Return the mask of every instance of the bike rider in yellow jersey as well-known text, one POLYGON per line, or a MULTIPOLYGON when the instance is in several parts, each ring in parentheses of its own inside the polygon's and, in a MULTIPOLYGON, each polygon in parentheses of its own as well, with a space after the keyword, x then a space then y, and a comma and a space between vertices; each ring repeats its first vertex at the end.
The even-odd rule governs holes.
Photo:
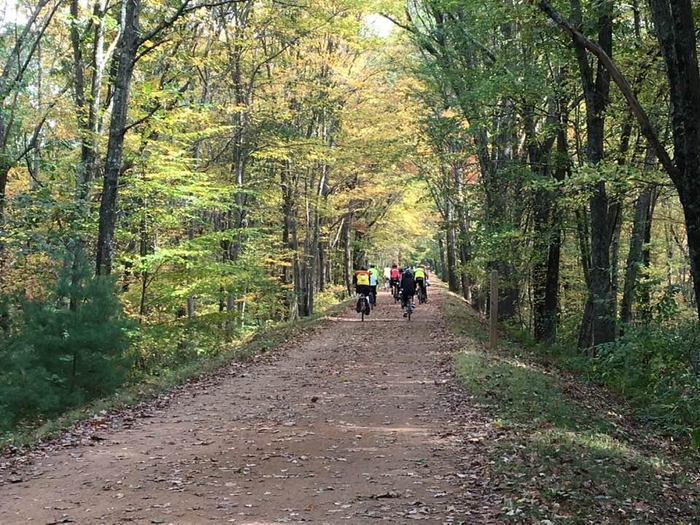
POLYGON ((422 293, 427 302, 427 282, 425 269, 419 265, 416 269, 414 273, 414 278, 416 283, 416 287, 419 293, 422 293))
MULTIPOLYGON (((365 295, 369 299, 371 291, 370 286, 370 274, 363 265, 361 268, 354 273, 353 280, 353 284, 355 285, 356 293, 356 311, 360 313, 360 299, 361 295, 365 295)), ((369 315, 369 303, 367 303, 365 315, 369 315)))

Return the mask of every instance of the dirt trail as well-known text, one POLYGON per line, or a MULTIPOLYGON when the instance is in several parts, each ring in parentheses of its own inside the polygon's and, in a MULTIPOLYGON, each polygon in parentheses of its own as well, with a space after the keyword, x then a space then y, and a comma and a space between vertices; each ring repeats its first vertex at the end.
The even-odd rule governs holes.
POLYGON ((480 492, 483 482, 475 473, 480 459, 463 433, 470 428, 478 432, 479 421, 453 411, 449 369, 451 339, 447 337, 436 299, 418 308, 411 322, 405 321, 389 296, 382 293, 379 306, 363 324, 352 310, 328 320, 284 351, 273 362, 231 368, 231 374, 213 388, 181 393, 164 409, 104 436, 104 442, 54 452, 33 462, 13 484, 6 479, 0 485, 0 525, 19 523, 158 523, 189 524, 210 523, 265 524, 291 522, 332 523, 407 523, 417 520, 426 523, 484 523, 490 520, 492 506, 480 492))

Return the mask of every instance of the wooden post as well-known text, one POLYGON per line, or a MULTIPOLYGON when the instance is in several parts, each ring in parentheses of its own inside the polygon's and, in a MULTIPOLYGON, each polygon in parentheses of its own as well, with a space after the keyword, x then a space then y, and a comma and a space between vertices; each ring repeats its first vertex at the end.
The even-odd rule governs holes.
POLYGON ((491 272, 490 291, 490 317, 489 321, 490 333, 490 350, 496 350, 498 345, 498 334, 497 330, 498 324, 498 271, 494 270, 491 272))

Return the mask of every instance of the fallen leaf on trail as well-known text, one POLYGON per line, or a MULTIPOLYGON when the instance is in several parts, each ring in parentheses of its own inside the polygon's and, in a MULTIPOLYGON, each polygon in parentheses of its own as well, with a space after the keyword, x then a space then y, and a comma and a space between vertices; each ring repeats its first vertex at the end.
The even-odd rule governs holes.
POLYGON ((374 499, 372 500, 387 499, 400 498, 401 494, 395 491, 391 491, 378 494, 374 494, 367 496, 361 496, 357 499, 374 499))

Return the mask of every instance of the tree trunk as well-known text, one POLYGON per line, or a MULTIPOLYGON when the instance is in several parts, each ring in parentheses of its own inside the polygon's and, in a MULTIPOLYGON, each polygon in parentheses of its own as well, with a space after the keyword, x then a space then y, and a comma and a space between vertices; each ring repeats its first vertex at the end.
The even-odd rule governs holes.
POLYGON ((139 44, 139 24, 141 0, 124 0, 126 4, 125 25, 119 48, 119 64, 116 80, 104 176, 103 189, 99 214, 99 224, 96 259, 96 275, 108 275, 112 272, 113 245, 117 214, 117 197, 119 176, 122 169, 123 151, 129 100, 129 94, 136 54, 139 44))
POLYGON ((533 248, 535 260, 532 271, 532 284, 534 327, 534 337, 536 341, 547 341, 551 335, 551 330, 547 330, 551 325, 550 314, 547 310, 546 299, 548 288, 549 255, 546 250, 550 246, 551 224, 550 216, 551 206, 551 198, 549 190, 540 187, 535 194, 533 215, 534 229, 534 235, 533 248))
MULTIPOLYGON (((0 224, 2 224, 4 217, 6 194, 9 172, 11 168, 0 155, 0 224)), ((0 256, 3 253, 0 246, 0 256)))
MULTIPOLYGON (((195 315, 195 299, 194 294, 190 293, 187 298, 186 307, 187 316, 188 320, 194 319, 195 315)), ((194 240, 195 234, 195 219, 189 219, 187 227, 188 240, 190 243, 194 240)), ((190 279, 190 271, 187 264, 186 270, 187 280, 189 285, 190 279)))
POLYGON ((441 231, 437 238, 438 246, 440 261, 439 260, 440 267, 438 273, 442 279, 445 279, 447 275, 447 271, 446 270, 447 266, 445 256, 445 243, 443 239, 443 235, 441 231))
POLYGON ((561 249, 561 226, 558 220, 555 220, 551 234, 550 239, 547 268, 546 282, 544 294, 544 301, 542 313, 542 322, 540 336, 540 340, 548 342, 554 342, 556 338, 558 323, 559 295, 559 284, 561 249))
POLYGON ((353 213, 349 212, 346 217, 342 232, 344 253, 344 278, 347 291, 349 296, 352 296, 353 291, 352 287, 353 265, 351 239, 351 226, 353 217, 353 213))
POLYGON ((355 234, 353 256, 353 266, 355 270, 356 270, 366 265, 366 254, 365 250, 363 246, 364 237, 364 233, 355 228, 355 234))
POLYGON ((632 321, 632 312, 634 300, 634 293, 637 283, 640 268, 643 263, 643 249, 646 225, 650 210, 652 194, 653 189, 648 186, 636 200, 632 232, 630 242, 630 247, 627 260, 623 292, 620 309, 620 318, 622 324, 629 325, 632 321))
POLYGON ((454 210, 451 202, 446 204, 446 257, 448 284, 448 287, 451 292, 459 293, 459 282, 456 270, 457 264, 456 238, 454 220, 454 210))
POLYGON ((239 330, 243 330, 245 327, 246 305, 247 303, 245 296, 247 293, 247 287, 243 292, 243 296, 241 300, 237 303, 238 321, 239 330))
POLYGON ((520 297, 519 286, 516 280, 516 269, 513 264, 507 261, 498 261, 494 267, 499 271, 499 300, 498 317, 500 321, 505 321, 512 318, 517 314, 520 297))
POLYGON ((465 300, 470 304, 472 303, 472 289, 471 282, 467 268, 467 266, 471 259, 468 244, 466 239, 467 233, 466 227, 460 224, 460 251, 459 249, 461 272, 460 270, 462 294, 465 300))
MULTIPOLYGON (((81 145, 81 159, 77 183, 78 187, 78 199, 83 202, 88 199, 97 168, 97 148, 102 129, 100 125, 100 111, 102 87, 102 82, 109 53, 105 54, 105 20, 107 0, 96 0, 94 6, 92 17, 94 27, 92 59, 92 75, 90 83, 90 93, 87 102, 87 118, 85 118, 85 100, 79 107, 79 111, 84 114, 79 118, 79 124, 82 124, 84 136, 81 145)), ((76 55, 75 66, 78 67, 82 60, 79 51, 76 55)))
MULTIPOLYGON (((672 129, 674 141, 674 169, 669 173, 678 191, 685 218, 691 270, 693 278, 695 297, 700 297, 700 183, 700 101, 700 69, 698 65, 695 20, 693 6, 691 0, 650 0, 652 15, 665 63, 670 91, 672 129)), ((700 301, 696 301, 697 312, 700 319, 700 301)))
MULTIPOLYGON (((544 294, 541 311, 540 333, 535 335, 538 341, 555 342, 558 323, 560 266, 562 239, 562 226, 563 220, 561 216, 562 211, 558 205, 555 197, 550 196, 551 200, 549 241, 546 277, 544 288, 544 294)), ((563 182, 569 170, 567 134, 566 125, 568 121, 568 116, 560 116, 560 128, 557 134, 557 164, 554 176, 558 182, 563 182)))
POLYGON ((296 318, 303 313, 302 304, 303 291, 305 288, 305 284, 303 280, 304 276, 302 269, 303 261, 300 261, 299 252, 298 232, 296 226, 296 220, 292 232, 293 262, 293 283, 294 295, 292 304, 293 306, 293 311, 292 318, 296 318))
MULTIPOLYGON (((472 300, 472 295, 471 284, 467 268, 471 258, 469 247, 467 210, 465 210, 464 187, 464 174, 459 163, 453 163, 454 181, 455 190, 457 197, 457 216, 459 227, 459 236, 458 240, 460 264, 460 276, 462 293, 465 300, 471 305, 472 300)), ((457 153, 458 148, 452 144, 451 150, 455 153, 457 153)))
MULTIPOLYGON (((644 243, 642 253, 642 273, 641 277, 648 280, 650 276, 649 271, 651 264, 651 239, 653 220, 656 205, 660 192, 659 188, 655 187, 652 191, 649 209, 644 227, 644 243)), ((649 287, 644 287, 639 297, 639 309, 642 319, 648 323, 652 321, 651 291, 649 287)))
POLYGON ((225 305, 226 309, 226 314, 225 331, 227 339, 231 340, 233 336, 235 306, 233 294, 227 292, 225 305))
POLYGON ((319 273, 318 280, 317 284, 319 292, 324 292, 328 281, 327 267, 326 258, 325 243, 319 240, 317 244, 318 258, 318 263, 319 273))
MULTIPOLYGON (((609 209, 609 219, 613 222, 609 225, 611 230, 610 237, 611 239, 610 244, 611 248, 610 252, 611 262, 611 295, 610 299, 611 305, 611 309, 614 315, 616 314, 618 307, 619 277, 619 249, 622 221, 622 202, 618 202, 609 209)), ((619 327, 615 321, 615 338, 619 337, 619 327)))
POLYGON ((582 320, 579 332, 578 347, 581 349, 589 348, 592 344, 593 338, 593 300, 591 292, 591 266, 590 243, 590 233, 588 225, 588 217, 583 209, 576 210, 577 228, 581 262, 584 280, 588 291, 588 295, 584 305, 582 320))
MULTIPOLYGON (((591 244, 590 292, 593 311, 592 321, 593 325, 591 345, 596 345, 614 340, 616 329, 611 297, 612 288, 611 281, 609 222, 609 201, 605 182, 601 181, 595 185, 589 201, 591 244)), ((587 162, 597 167, 604 158, 605 112, 609 101, 610 81, 610 74, 600 61, 597 62, 597 70, 595 78, 584 46, 574 39, 573 43, 577 56, 586 105, 587 135, 587 162)), ((597 27, 599 44, 610 57, 612 54, 612 22, 613 2, 596 4, 597 27)), ((577 24, 583 23, 579 0, 571 0, 577 24)))

